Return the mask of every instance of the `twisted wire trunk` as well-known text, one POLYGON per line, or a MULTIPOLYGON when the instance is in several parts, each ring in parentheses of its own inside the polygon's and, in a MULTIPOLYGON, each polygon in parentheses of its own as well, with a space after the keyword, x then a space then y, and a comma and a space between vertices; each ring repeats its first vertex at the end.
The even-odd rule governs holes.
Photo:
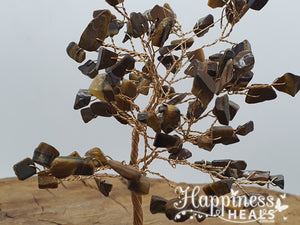
MULTIPOLYGON (((131 199, 133 206, 133 225, 142 225, 143 223, 143 219, 142 200, 142 196, 132 191, 131 194, 131 199)), ((138 154, 139 134, 136 127, 135 129, 134 127, 132 134, 131 157, 130 162, 131 165, 135 165, 137 163, 138 155, 138 154)))

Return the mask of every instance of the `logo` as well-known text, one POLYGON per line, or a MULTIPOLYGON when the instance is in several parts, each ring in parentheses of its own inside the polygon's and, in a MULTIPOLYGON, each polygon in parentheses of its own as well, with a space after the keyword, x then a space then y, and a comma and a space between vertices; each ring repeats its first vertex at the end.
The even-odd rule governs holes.
MULTIPOLYGON (((174 191, 179 195, 178 201, 174 202, 174 207, 178 212, 175 217, 175 221, 188 217, 192 219, 195 217, 198 221, 201 221, 208 217, 215 217, 230 222, 244 224, 253 222, 264 223, 274 223, 275 219, 276 213, 285 211, 289 206, 282 203, 286 197, 286 194, 282 194, 277 197, 263 193, 265 194, 249 193, 241 193, 237 190, 232 189, 230 194, 219 196, 214 196, 200 195, 200 187, 196 186, 192 189, 188 187, 184 189, 178 185, 174 191)), ((284 223, 287 223, 287 217, 283 216, 284 223)))

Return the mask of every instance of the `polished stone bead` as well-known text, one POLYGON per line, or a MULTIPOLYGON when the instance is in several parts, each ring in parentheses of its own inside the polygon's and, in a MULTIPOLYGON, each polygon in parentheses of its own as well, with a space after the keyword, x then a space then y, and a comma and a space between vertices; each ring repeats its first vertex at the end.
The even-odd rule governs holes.
POLYGON ((237 55, 241 52, 244 51, 251 51, 251 46, 248 40, 243 40, 245 41, 241 42, 238 44, 232 47, 232 49, 236 56, 237 55))
POLYGON ((213 147, 214 149, 215 144, 213 142, 212 138, 206 135, 200 135, 202 136, 198 136, 197 140, 197 144, 199 148, 209 151, 212 151, 213 147))
POLYGON ((247 0, 247 3, 249 7, 250 8, 254 10, 260 10, 267 4, 268 0, 247 0))
POLYGON ((72 157, 76 157, 81 158, 80 154, 76 151, 73 151, 72 153, 67 156, 72 157))
POLYGON ((171 100, 167 101, 167 104, 170 105, 176 105, 182 102, 184 98, 189 94, 187 93, 184 93, 180 94, 172 98, 171 100))
POLYGON ((158 61, 159 61, 164 65, 167 70, 171 69, 171 71, 174 75, 179 69, 180 67, 180 63, 179 65, 177 61, 179 58, 179 57, 175 55, 170 55, 166 56, 160 56, 158 57, 158 61), (174 67, 175 62, 176 64, 174 67))
POLYGON ((206 61, 205 60, 205 56, 204 53, 203 48, 198 48, 198 49, 186 53, 189 60, 191 61, 192 59, 196 59, 202 62, 206 61))
POLYGON ((167 148, 175 147, 179 146, 181 141, 180 139, 181 138, 176 135, 170 135, 162 133, 157 133, 159 134, 156 134, 153 145, 156 147, 160 147, 167 148))
POLYGON ((57 178, 51 175, 48 172, 42 171, 38 173, 38 185, 39 189, 54 189, 58 187, 58 182, 57 178))
POLYGON ((178 160, 184 160, 189 158, 192 157, 192 153, 187 149, 183 148, 181 148, 179 152, 175 153, 171 153, 169 156, 169 159, 178 160))
POLYGON ((90 108, 93 114, 98 116, 109 117, 114 116, 112 115, 117 114, 116 110, 108 103, 99 101, 97 102, 93 102, 95 103, 91 104, 90 108))
POLYGON ((274 91, 272 87, 268 85, 258 84, 259 85, 254 85, 250 86, 250 88, 247 94, 245 101, 246 103, 250 104, 262 102, 275 99, 277 96, 276 92, 274 91))
POLYGON ((165 104, 166 105, 161 105, 159 108, 159 112, 162 114, 158 117, 160 118, 161 126, 162 130, 167 134, 171 132, 179 126, 180 122, 180 111, 177 107, 173 105, 169 105, 165 104))
POLYGON ((226 11, 225 11, 227 19, 229 23, 234 24, 238 22, 245 14, 248 10, 249 8, 246 0, 231 0, 227 6, 226 7, 226 11))
POLYGON ((161 213, 165 213, 166 208, 166 204, 168 200, 162 197, 154 195, 152 195, 151 198, 150 207, 150 211, 152 214, 161 213))
POLYGON ((130 33, 128 32, 129 35, 135 38, 141 37, 142 35, 148 31, 149 27, 148 28, 148 23, 145 17, 140 13, 134 13, 134 12, 130 14, 130 23, 132 27, 132 33, 130 33))
POLYGON ((202 103, 203 106, 206 107, 212 99, 216 90, 216 86, 214 80, 207 74, 201 71, 197 71, 194 77, 193 86, 191 91, 195 96, 199 98, 202 103))
POLYGON ((45 167, 49 168, 52 162, 55 158, 59 156, 59 151, 57 150, 52 146, 46 143, 42 142, 41 142, 38 147, 34 150, 33 158, 32 158, 34 162, 45 167))
POLYGON ((97 76, 98 72, 98 70, 96 70, 96 63, 94 61, 90 60, 87 61, 87 62, 77 68, 83 73, 83 74, 91 78, 92 79, 93 79, 97 76))
POLYGON ((202 188, 206 195, 211 196, 218 196, 218 197, 226 194, 231 192, 231 188, 233 183, 233 180, 229 179, 224 179, 226 180, 223 180, 211 183, 206 185, 202 188))
POLYGON ((174 24, 175 23, 174 18, 170 17, 167 17, 162 20, 157 27, 156 26, 152 35, 152 44, 153 46, 162 47, 167 39, 168 39, 169 35, 174 24))
POLYGON ((226 3, 228 0, 208 0, 208 6, 210 6, 212 8, 223 7, 226 3))
POLYGON ((201 37, 205 35, 208 31, 210 28, 214 26, 214 19, 213 15, 210 14, 204 17, 199 19, 195 25, 193 29, 193 30, 197 37, 201 37))
POLYGON ((76 110, 84 107, 88 105, 89 105, 91 98, 91 93, 86 89, 80 89, 76 95, 74 106, 75 111, 76 110))
POLYGON ((141 122, 145 123, 150 127, 157 133, 160 133, 161 131, 161 125, 159 120, 157 116, 154 112, 143 112, 145 113, 140 113, 137 115, 137 119, 141 122))
POLYGON ((240 141, 237 135, 235 133, 230 137, 225 137, 221 139, 221 143, 225 145, 228 145, 236 143, 240 141))
POLYGON ((224 159, 220 160, 213 160, 212 162, 212 166, 219 167, 224 167, 228 166, 229 163, 229 168, 237 169, 242 170, 246 169, 247 165, 247 163, 243 160, 235 160, 227 159, 224 159))
POLYGON ((222 143, 223 140, 227 138, 231 138, 234 134, 234 129, 230 126, 213 126, 211 130, 211 138, 213 139, 213 143, 222 143))
POLYGON ((121 89, 121 93, 126 96, 132 99, 136 97, 137 95, 137 87, 135 83, 135 82, 125 79, 122 80, 121 89))
POLYGON ((78 46, 75 42, 71 42, 68 46, 66 50, 67 54, 73 59, 77 62, 80 63, 84 61, 86 57, 86 55, 85 51, 78 46))
POLYGON ((251 181, 268 181, 270 178, 270 171, 243 171, 243 177, 244 177, 251 181))
POLYGON ((100 179, 95 178, 95 179, 98 189, 104 196, 108 197, 110 192, 111 192, 112 188, 113 185, 110 183, 104 180, 105 181, 101 181, 100 179))
POLYGON ((246 72, 247 71, 251 70, 254 66, 255 60, 253 55, 251 51, 247 50, 239 53, 233 58, 233 66, 235 70, 240 71, 246 72))
POLYGON ((234 57, 235 55, 235 53, 230 49, 226 49, 222 57, 223 58, 220 58, 218 70, 217 75, 217 77, 221 77, 221 76, 226 65, 228 61, 234 57))
POLYGON ((137 88, 137 92, 144 95, 148 95, 151 82, 151 80, 147 78, 141 77, 137 79, 136 82, 137 88))
POLYGON ((91 149, 85 153, 85 158, 90 159, 91 159, 95 167, 105 166, 107 164, 107 160, 105 156, 101 150, 100 148, 96 147, 91 149))
POLYGON ((233 90, 239 90, 248 86, 249 82, 252 80, 253 76, 253 72, 252 71, 248 71, 246 72, 238 73, 234 72, 234 75, 232 81, 231 79, 231 83, 230 88, 233 90))
POLYGON ((148 12, 146 12, 148 20, 149 20, 155 23, 160 23, 164 19, 168 17, 175 17, 174 13, 169 9, 165 7, 162 7, 158 5, 156 5, 148 12))
POLYGON ((98 58, 96 66, 96 70, 99 70, 113 66, 117 61, 118 54, 107 49, 103 47, 100 47, 99 50, 98 54, 98 58))
POLYGON ((248 122, 243 125, 238 126, 236 130, 236 134, 244 136, 246 136, 246 135, 254 130, 254 125, 253 121, 250 121, 248 122))
POLYGON ((275 89, 279 91, 284 92, 294 97, 298 92, 300 89, 300 76, 295 75, 291 73, 286 73, 281 77, 277 78, 272 84, 275 89))
POLYGON ((150 187, 150 179, 148 177, 142 176, 138 179, 140 180, 129 180, 128 187, 128 189, 140 195, 147 195, 149 193, 150 187))
POLYGON ((94 169, 94 164, 91 160, 83 158, 82 160, 78 162, 77 168, 74 173, 74 175, 85 175, 90 176, 88 175, 93 175, 94 173, 95 167, 94 169))
POLYGON ((229 59, 226 64, 224 68, 223 69, 222 73, 220 77, 221 78, 217 80, 216 87, 216 93, 217 95, 221 93, 224 88, 228 86, 231 82, 233 78, 233 66, 232 59, 229 59))
POLYGON ((109 24, 111 20, 111 12, 108 10, 103 10, 102 12, 97 15, 97 17, 92 20, 88 25, 82 34, 79 43, 79 47, 80 47, 88 51, 96 51, 102 44, 108 32, 109 24))
POLYGON ((131 70, 134 69, 135 64, 135 60, 131 55, 127 54, 119 61, 111 67, 107 68, 106 71, 109 75, 112 74, 117 77, 121 79, 123 78, 123 76, 131 70))
POLYGON ((274 176, 270 176, 269 180, 271 180, 273 184, 274 184, 282 189, 284 189, 284 176, 282 175, 272 175, 274 176), (275 178, 277 179, 274 179, 275 178))
POLYGON ((15 173, 19 180, 24 180, 36 174, 36 168, 32 159, 28 158, 25 159, 17 163, 13 166, 13 169, 15 173))
POLYGON ((93 119, 97 117, 97 115, 95 115, 89 107, 87 108, 85 108, 81 109, 80 113, 81 113, 82 118, 85 123, 87 123, 93 119))
POLYGON ((229 101, 228 95, 226 94, 221 97, 217 97, 215 101, 215 107, 213 108, 213 112, 214 114, 217 118, 220 124, 227 125, 229 124, 230 118, 229 101))
POLYGON ((195 101, 193 101, 189 102, 189 103, 186 116, 189 119, 198 119, 201 115, 206 109, 206 107, 203 107, 201 103, 201 101, 197 100, 195 101))
POLYGON ((129 180, 135 180, 135 181, 139 180, 141 176, 141 172, 137 169, 134 167, 130 165, 126 165, 120 162, 113 160, 108 160, 107 163, 112 169, 123 177, 129 180))
POLYGON ((228 104, 229 102, 230 121, 231 121, 233 120, 236 114, 239 109, 240 108, 238 104, 230 100, 229 100, 228 104))
POLYGON ((97 75, 93 80, 89 88, 89 92, 94 96, 100 100, 106 102, 114 101, 114 94, 113 89, 108 79, 109 79, 107 75, 105 74, 101 74, 103 75, 97 75))

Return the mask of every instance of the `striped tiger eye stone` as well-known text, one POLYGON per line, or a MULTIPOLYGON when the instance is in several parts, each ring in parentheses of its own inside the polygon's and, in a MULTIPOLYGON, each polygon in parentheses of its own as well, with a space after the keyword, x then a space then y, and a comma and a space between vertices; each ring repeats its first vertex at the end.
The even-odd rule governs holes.
POLYGON ((86 57, 86 54, 84 50, 78 46, 75 42, 72 42, 67 46, 66 51, 70 58, 74 59, 76 62, 80 63, 84 61, 86 57))

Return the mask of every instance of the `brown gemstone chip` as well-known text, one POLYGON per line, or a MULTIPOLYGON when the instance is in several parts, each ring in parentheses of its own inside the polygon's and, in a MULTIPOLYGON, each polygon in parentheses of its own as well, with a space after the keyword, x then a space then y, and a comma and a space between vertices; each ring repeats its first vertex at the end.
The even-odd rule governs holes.
POLYGON ((195 100, 197 101, 193 101, 189 102, 189 103, 186 116, 189 119, 198 119, 201 115, 206 109, 206 107, 203 107, 201 101, 199 100, 195 100))
POLYGON ((159 112, 161 113, 159 117, 160 118, 161 126, 162 130, 167 134, 171 132, 179 126, 180 122, 180 110, 176 107, 177 106, 164 104, 164 105, 159 106, 159 112))
POLYGON ((145 195, 149 193, 150 187, 150 179, 148 177, 142 176, 138 179, 140 180, 129 180, 128 187, 128 189, 140 195, 145 195))
POLYGON ((157 133, 160 133, 161 131, 161 125, 159 120, 157 116, 154 112, 145 112, 143 113, 139 113, 137 116, 137 118, 140 122, 145 123, 150 127, 157 133))
POLYGON ((71 42, 68 46, 66 50, 68 55, 77 62, 80 63, 84 61, 86 57, 86 55, 85 51, 78 46, 75 42, 71 42))
POLYGON ((87 61, 87 62, 77 68, 83 73, 83 74, 91 78, 92 79, 93 79, 97 76, 98 72, 98 70, 96 70, 96 63, 94 61, 90 60, 87 61))
POLYGON ((251 70, 254 66, 255 60, 253 55, 251 51, 247 50, 239 53, 233 58, 233 66, 235 70, 240 71, 246 72, 247 71, 251 70))
POLYGON ((287 73, 283 75, 284 76, 278 78, 274 81, 272 85, 275 89, 279 91, 284 92, 294 97, 298 92, 300 89, 300 76, 295 75, 291 73, 287 73))
POLYGON ((162 98, 164 98, 166 97, 167 94, 169 98, 172 98, 173 95, 174 97, 175 91, 174 87, 167 85, 163 85, 160 90, 160 94, 162 95, 162 98))
POLYGON ((75 111, 76 110, 84 107, 88 105, 89 105, 91 98, 91 93, 86 89, 80 89, 76 95, 74 106, 75 111))
POLYGON ((214 148, 215 144, 213 143, 213 139, 210 137, 206 135, 200 135, 202 136, 198 136, 197 140, 197 144, 199 148, 209 151, 210 151, 214 148))
POLYGON ((169 155, 169 159, 178 160, 184 160, 189 158, 192 157, 192 154, 188 149, 182 148, 177 152, 176 153, 172 153, 169 155))
POLYGON ((137 90, 137 92, 144 95, 148 95, 150 87, 151 81, 149 78, 141 77, 136 80, 137 90))
POLYGON ((106 117, 110 117, 117 113, 115 109, 108 103, 106 102, 99 101, 97 102, 93 102, 95 103, 91 104, 90 108, 94 115, 106 117))
POLYGON ((85 123, 87 123, 93 119, 97 117, 97 115, 95 115, 89 107, 87 108, 85 108, 81 109, 80 113, 81 113, 82 118, 85 123))
POLYGON ((231 188, 233 183, 233 180, 229 179, 224 179, 226 180, 223 180, 211 183, 212 184, 208 184, 203 187, 203 191, 204 191, 206 195, 211 196, 209 195, 221 196, 231 192, 231 188))
POLYGON ((205 56, 204 53, 203 48, 198 48, 198 49, 186 53, 189 60, 196 59, 202 62, 206 61, 205 60, 205 56))
POLYGON ((268 181, 270 178, 270 171, 250 171, 246 170, 248 171, 243 171, 243 177, 244 177, 251 181, 268 181))
POLYGON ((153 145, 156 147, 160 147, 167 148, 175 147, 179 146, 181 141, 180 142, 180 137, 179 137, 176 135, 170 135, 162 133, 157 133, 159 134, 156 134, 153 145))
POLYGON ((51 175, 48 172, 42 171, 38 173, 38 187, 41 189, 54 189, 58 187, 58 182, 57 178, 51 175))
POLYGON ((115 101, 113 89, 109 81, 109 78, 107 74, 103 74, 101 75, 97 75, 93 80, 88 90, 94 96, 100 100, 106 102, 115 101))
POLYGON ((154 30, 154 31, 152 35, 152 44, 153 46, 162 47, 167 39, 168 39, 169 35, 174 24, 175 23, 174 18, 170 17, 166 17, 168 18, 164 18, 154 30))
POLYGON ((38 164, 48 168, 50 167, 52 162, 55 158, 59 156, 59 151, 57 150, 52 146, 46 143, 42 142, 41 142, 38 147, 34 150, 33 158, 32 158, 34 162, 38 163, 38 164))
POLYGON ((124 25, 125 24, 121 21, 117 20, 114 20, 110 22, 109 25, 107 36, 113 37, 113 36, 117 35, 124 25))
POLYGON ((170 55, 166 56, 159 56, 158 59, 165 67, 167 70, 171 69, 171 72, 175 74, 178 70, 180 67, 180 66, 177 62, 177 61, 179 58, 178 56, 174 55, 170 55))
POLYGON ((208 32, 209 28, 213 27, 214 25, 214 19, 213 15, 210 14, 204 17, 199 19, 195 25, 193 29, 197 37, 201 37, 205 35, 208 32))
POLYGON ((112 188, 113 185, 110 183, 104 180, 105 181, 101 181, 100 179, 95 178, 95 181, 97 185, 98 189, 104 196, 108 197, 110 192, 111 192, 112 188))
POLYGON ((247 0, 247 3, 249 7, 250 8, 254 10, 260 10, 267 4, 268 0, 247 0))
POLYGON ((213 143, 222 143, 227 138, 231 138, 234 134, 234 129, 230 126, 213 126, 211 130, 211 138, 213 139, 213 143))
POLYGON ((233 78, 233 66, 232 59, 229 59, 226 64, 224 68, 223 69, 222 73, 216 84, 216 93, 217 95, 221 93, 224 88, 228 86, 231 82, 233 78))
POLYGON ((236 114, 239 109, 240 108, 238 104, 230 100, 229 101, 229 107, 230 117, 230 121, 233 120, 236 114))
POLYGON ((247 0, 231 0, 227 6, 226 9, 226 16, 229 23, 234 24, 238 22, 244 15, 248 10, 249 8, 247 4, 247 0))
POLYGON ((134 69, 135 64, 135 60, 131 55, 127 54, 119 61, 111 67, 107 68, 106 71, 109 75, 112 74, 117 77, 121 79, 123 78, 123 76, 131 70, 134 69))
POLYGON ((237 169, 242 170, 246 169, 247 165, 247 163, 243 160, 235 160, 227 159, 224 159, 220 160, 213 160, 212 162, 212 166, 219 167, 226 167, 229 163, 229 168, 237 169))
POLYGON ((214 95, 216 88, 214 80, 207 74, 201 71, 197 71, 194 77, 193 86, 191 91, 195 96, 199 98, 202 103, 203 106, 206 107, 212 99, 214 95))
POLYGON ((270 176, 269 180, 271 180, 273 184, 274 184, 282 189, 284 189, 284 176, 282 175, 274 175, 270 176))
POLYGON ((96 66, 96 70, 99 70, 113 66, 117 61, 118 54, 107 49, 103 47, 100 47, 98 54, 98 58, 96 66))
POLYGON ((15 173, 19 180, 24 180, 36 174, 36 168, 32 159, 28 158, 25 159, 17 163, 13 166, 13 169, 15 173))
POLYGON ((235 133, 230 137, 225 137, 220 140, 221 143, 225 145, 228 145, 236 143, 240 141, 237 135, 235 133))
POLYGON ((236 130, 236 134, 244 136, 246 136, 246 135, 254 130, 254 125, 253 121, 250 121, 248 122, 243 125, 238 126, 236 130))
POLYGON ((145 14, 147 14, 148 21, 149 20, 153 22, 159 24, 164 19, 168 17, 175 17, 174 13, 168 8, 157 5, 155 5, 150 11, 146 11, 145 14))
POLYGON ((258 84, 257 85, 253 85, 249 87, 249 90, 246 97, 245 102, 249 104, 257 103, 275 99, 277 96, 276 92, 273 90, 272 86, 268 85, 258 84))
POLYGON ((227 64, 228 66, 227 62, 235 56, 235 53, 230 49, 226 49, 223 55, 222 54, 222 58, 220 58, 219 65, 217 73, 217 76, 218 78, 221 77, 222 74, 224 69, 226 66, 227 64))
POLYGON ((100 148, 96 147, 91 149, 85 153, 85 158, 90 159, 91 159, 95 167, 99 167, 104 166, 107 164, 107 160, 105 156, 101 150, 100 148))
POLYGON ((67 156, 72 157, 76 157, 81 158, 80 154, 76 151, 73 151, 72 153, 67 156))
POLYGON ((241 52, 244 51, 251 51, 251 46, 248 40, 243 40, 245 41, 241 42, 238 44, 232 47, 232 49, 236 56, 237 55, 241 52))
POLYGON ((121 93, 128 97, 133 99, 134 98, 137 96, 137 87, 134 81, 126 80, 128 79, 123 79, 122 82, 121 89, 121 93))
POLYGON ((227 125, 229 124, 230 118, 229 101, 228 95, 226 94, 221 97, 217 97, 215 101, 215 107, 213 108, 213 112, 216 116, 220 124, 227 125))
POLYGON ((119 4, 124 2, 124 0, 105 0, 109 5, 114 6, 118 5, 119 4))
POLYGON ((145 17, 140 13, 137 13, 134 12, 130 13, 130 20, 128 24, 127 25, 127 35, 130 36, 126 38, 122 41, 124 42, 130 38, 131 37, 137 38, 142 36, 142 35, 148 31, 148 23, 145 17))
POLYGON ((208 0, 208 6, 210 6, 212 8, 223 7, 226 3, 228 0, 208 0))
POLYGON ((80 47, 88 51, 96 51, 102 44, 108 32, 109 24, 111 20, 111 12, 108 10, 103 10, 102 12, 97 15, 97 17, 92 20, 88 25, 82 34, 79 43, 79 47, 80 47))
POLYGON ((184 93, 180 94, 174 97, 168 101, 167 102, 168 105, 176 105, 180 103, 188 94, 189 93, 184 93))
POLYGON ((166 204, 168 200, 162 197, 154 195, 152 195, 151 198, 150 206, 150 210, 152 214, 161 213, 165 213, 166 208, 166 204))
POLYGON ((136 181, 140 179, 141 175, 140 171, 138 170, 134 167, 133 166, 124 164, 120 162, 113 160, 108 160, 107 163, 111 168, 123 177, 129 180, 134 180, 136 181))

